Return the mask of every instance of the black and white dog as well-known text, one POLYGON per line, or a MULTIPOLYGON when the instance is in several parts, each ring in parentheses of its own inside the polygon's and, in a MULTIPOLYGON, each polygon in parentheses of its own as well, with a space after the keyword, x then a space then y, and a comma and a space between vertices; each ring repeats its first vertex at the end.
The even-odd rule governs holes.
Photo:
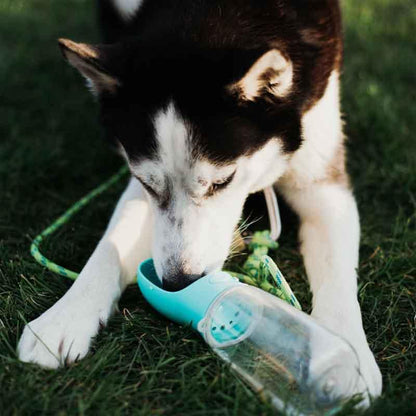
MULTIPOLYGON (((105 45, 89 45, 60 39, 60 46, 67 61, 81 72, 99 102, 102 122, 108 135, 117 143, 131 170, 132 178, 119 202, 105 234, 77 280, 63 298, 42 315, 26 326, 18 347, 20 359, 51 368, 80 359, 87 354, 93 338, 110 317, 123 290, 134 281, 138 262, 152 256, 165 289, 177 290, 204 275, 222 267, 228 253, 247 196, 274 184, 300 217, 302 251, 313 295, 313 316, 321 323, 349 341, 358 353, 361 371, 371 396, 381 393, 381 374, 366 341, 357 296, 357 274, 359 239, 359 217, 345 168, 344 143, 339 98, 339 79, 342 57, 341 22, 338 0, 100 0, 99 15, 104 31, 105 45)), ((365 390, 364 384, 357 387, 357 391, 365 390)))

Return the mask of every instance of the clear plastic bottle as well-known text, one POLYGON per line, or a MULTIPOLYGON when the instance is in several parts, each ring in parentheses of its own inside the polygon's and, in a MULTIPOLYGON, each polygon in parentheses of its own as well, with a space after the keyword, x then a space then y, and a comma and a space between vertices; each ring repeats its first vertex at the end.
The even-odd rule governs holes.
POLYGON ((262 290, 242 283, 225 272, 217 272, 200 279, 178 292, 169 292, 162 289, 151 259, 139 265, 138 280, 141 291, 150 304, 161 313, 176 322, 191 326, 201 334, 210 347, 260 394, 268 397, 276 408, 290 415, 332 415, 341 409, 344 398, 348 398, 358 391, 365 391, 365 384, 359 370, 359 362, 354 349, 343 339, 322 327, 308 315, 298 310, 289 304, 262 290))
POLYGON ((358 384, 363 382, 359 370, 359 363, 356 353, 348 343, 319 325, 310 317, 277 298, 259 289, 245 285, 237 285, 226 290, 215 299, 208 309, 203 320, 199 322, 198 329, 212 349, 252 386, 254 390, 269 397, 276 408, 290 415, 326 415, 333 414, 340 409, 343 398, 351 396, 357 389, 358 384))

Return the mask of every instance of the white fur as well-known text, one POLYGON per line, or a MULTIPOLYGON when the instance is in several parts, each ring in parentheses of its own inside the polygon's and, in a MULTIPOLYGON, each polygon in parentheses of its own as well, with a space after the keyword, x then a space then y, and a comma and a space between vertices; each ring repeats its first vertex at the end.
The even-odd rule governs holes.
POLYGON ((112 0, 114 5, 122 17, 126 20, 128 20, 133 17, 138 10, 141 5, 143 1, 144 0, 112 0))
POLYGON ((328 164, 332 161, 343 140, 342 124, 340 108, 339 87, 339 75, 336 70, 330 76, 326 90, 323 97, 303 116, 302 124, 303 136, 304 140, 300 148, 291 159, 286 176, 292 186, 304 186, 305 184, 321 180, 327 173, 328 164))
POLYGON ((187 129, 185 124, 180 115, 175 108, 173 102, 170 102, 166 109, 158 112, 154 118, 154 126, 156 134, 156 138, 158 145, 158 159, 162 161, 166 170, 171 172, 189 169, 190 161, 190 151, 192 150, 189 145, 191 142, 191 134, 187 129))
POLYGON ((364 392, 367 385, 369 394, 376 396, 381 392, 381 374, 365 339, 357 297, 356 268, 358 264, 359 222, 355 201, 350 190, 343 183, 331 183, 325 180, 326 169, 342 140, 342 133, 338 97, 338 74, 333 73, 324 96, 303 118, 304 142, 302 148, 290 159, 283 156, 279 139, 274 139, 253 155, 242 157, 230 166, 218 166, 203 159, 191 160, 190 134, 173 103, 155 115, 154 121, 158 140, 158 148, 154 159, 132 165, 132 170, 157 192, 164 192, 170 180, 173 199, 168 210, 160 210, 150 196, 151 210, 137 181, 133 179, 120 201, 106 233, 78 279, 63 298, 37 319, 26 326, 19 344, 19 356, 24 361, 35 362, 43 366, 55 368, 65 360, 72 361, 87 354, 91 340, 97 333, 100 319, 104 324, 113 310, 122 291, 133 279, 138 262, 149 256, 153 232, 153 250, 158 274, 162 277, 168 270, 168 260, 174 258, 184 260, 189 273, 203 273, 221 267, 228 253, 234 228, 239 218, 245 198, 250 193, 268 186, 280 177, 279 188, 301 218, 300 235, 305 264, 313 293, 313 316, 323 324, 349 341, 357 352, 365 385, 357 385, 357 392, 364 392), (208 199, 203 196, 210 184, 236 170, 235 177, 226 189, 208 199))
POLYGON ((136 180, 132 180, 119 202, 106 232, 93 254, 77 279, 64 297, 38 318, 26 325, 18 346, 19 357, 22 361, 35 363, 48 368, 56 368, 66 362, 69 363, 84 357, 88 352, 92 339, 98 332, 100 323, 105 324, 116 306, 119 298, 126 285, 134 281, 135 271, 139 262, 150 256, 150 229, 152 222, 147 201, 140 186, 136 180))

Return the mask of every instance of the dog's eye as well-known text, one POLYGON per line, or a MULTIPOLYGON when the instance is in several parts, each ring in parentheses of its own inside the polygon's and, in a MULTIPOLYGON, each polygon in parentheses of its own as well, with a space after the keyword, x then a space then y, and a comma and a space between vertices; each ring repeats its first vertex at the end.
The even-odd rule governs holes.
POLYGON ((233 179, 235 175, 236 171, 234 171, 231 175, 223 180, 216 182, 211 185, 207 194, 209 196, 211 196, 225 188, 230 184, 233 179))
POLYGON ((146 190, 152 197, 157 198, 158 198, 158 196, 156 192, 154 191, 152 187, 151 187, 143 181, 143 180, 136 176, 136 178, 146 190))

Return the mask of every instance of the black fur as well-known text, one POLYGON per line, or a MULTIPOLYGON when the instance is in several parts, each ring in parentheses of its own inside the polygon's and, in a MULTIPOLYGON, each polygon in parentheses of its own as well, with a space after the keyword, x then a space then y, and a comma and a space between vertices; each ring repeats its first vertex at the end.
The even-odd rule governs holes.
POLYGON ((225 162, 255 151, 272 137, 282 137, 285 151, 294 153, 301 144, 301 116, 323 94, 331 71, 340 65, 341 56, 340 22, 338 0, 145 0, 136 16, 126 23, 117 15, 110 0, 100 0, 99 15, 105 41, 118 43, 114 48, 117 59, 107 59, 103 67, 120 80, 121 85, 116 94, 103 93, 100 97, 102 119, 110 137, 120 141, 131 158, 150 157, 153 153, 155 145, 153 126, 150 117, 172 99, 193 134, 192 141, 200 153, 212 160, 225 162), (294 87, 291 94, 281 100, 266 92, 254 102, 243 103, 226 90, 226 86, 241 79, 255 61, 264 53, 273 48, 277 48, 294 63, 294 87))

